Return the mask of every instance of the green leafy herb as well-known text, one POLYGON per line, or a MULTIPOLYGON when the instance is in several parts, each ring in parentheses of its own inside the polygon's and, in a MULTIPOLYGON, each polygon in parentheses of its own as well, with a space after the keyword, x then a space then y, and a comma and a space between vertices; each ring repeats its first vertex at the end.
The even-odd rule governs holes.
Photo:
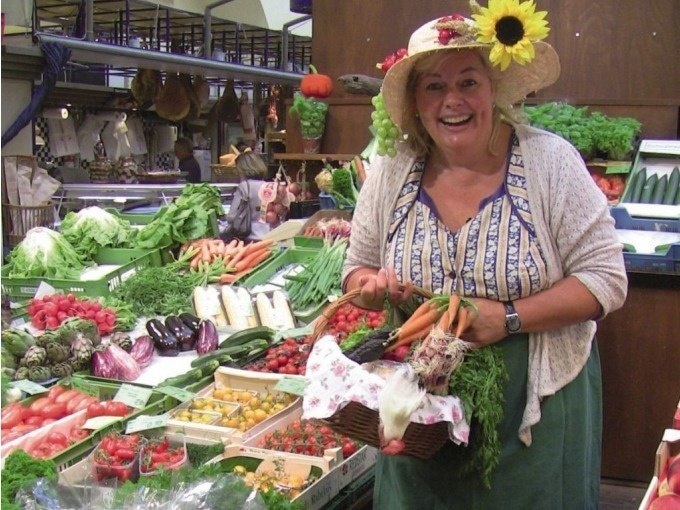
POLYGON ((25 486, 40 478, 45 478, 53 480, 57 480, 57 466, 52 460, 41 460, 33 458, 24 451, 19 449, 12 452, 6 457, 1 476, 2 480, 1 489, 1 506, 3 510, 18 510, 22 507, 14 503, 15 497, 18 491, 25 486))
POLYGON ((217 443, 209 445, 203 445, 191 443, 187 443, 186 446, 189 463, 193 466, 200 466, 206 464, 206 462, 223 453, 224 451, 224 445, 221 443, 217 443))
POLYGON ((300 121, 302 136, 308 138, 315 138, 320 137, 324 134, 326 116, 328 108, 328 104, 315 98, 306 98, 299 92, 294 95, 293 104, 290 111, 299 117, 300 121))
POLYGON ((501 449, 497 428, 503 417, 503 386, 508 377, 500 348, 493 346, 471 350, 466 353, 463 362, 452 374, 449 381, 450 394, 460 397, 463 403, 465 415, 471 428, 470 439, 467 447, 461 447, 461 455, 465 456, 461 476, 477 472, 486 487, 490 487, 490 475, 499 462, 501 449))
POLYGON ((133 306, 129 303, 113 296, 108 296, 102 299, 102 306, 115 310, 116 320, 114 327, 114 331, 129 331, 133 330, 137 323, 138 319, 138 314, 134 312, 133 306))
POLYGON ((179 272, 171 266, 147 267, 138 271, 127 279, 114 289, 112 296, 129 304, 141 316, 168 315, 191 311, 191 296, 194 288, 202 284, 204 277, 201 273, 179 272))

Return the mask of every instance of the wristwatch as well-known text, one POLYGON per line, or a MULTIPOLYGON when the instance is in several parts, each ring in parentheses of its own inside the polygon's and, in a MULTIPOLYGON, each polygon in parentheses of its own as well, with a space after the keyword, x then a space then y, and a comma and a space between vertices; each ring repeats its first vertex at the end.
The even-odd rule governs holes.
POLYGON ((506 315, 505 316, 505 329, 508 334, 514 334, 519 332, 521 328, 521 321, 519 316, 511 300, 504 303, 506 315))

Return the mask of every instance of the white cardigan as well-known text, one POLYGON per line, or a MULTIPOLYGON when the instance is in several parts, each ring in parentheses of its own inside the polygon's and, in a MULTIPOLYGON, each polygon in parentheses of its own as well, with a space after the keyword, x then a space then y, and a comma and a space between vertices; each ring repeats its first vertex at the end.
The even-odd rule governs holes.
MULTIPOLYGON (((553 134, 524 125, 515 125, 526 171, 528 199, 536 232, 546 263, 551 286, 568 274, 578 278, 595 297, 602 307, 603 316, 621 307, 626 298, 627 282, 621 244, 617 238, 605 197, 593 182, 578 152, 565 140, 553 134)), ((352 222, 352 231, 344 273, 345 278, 358 266, 384 267, 387 236, 395 204, 404 182, 416 160, 414 154, 402 146, 395 158, 380 158, 372 164, 355 210, 352 222)), ((541 417, 540 402, 542 398, 553 394, 569 383, 578 375, 588 359, 596 328, 593 320, 555 330, 529 334, 527 401, 518 437, 529 447, 531 443, 531 428, 541 417)))

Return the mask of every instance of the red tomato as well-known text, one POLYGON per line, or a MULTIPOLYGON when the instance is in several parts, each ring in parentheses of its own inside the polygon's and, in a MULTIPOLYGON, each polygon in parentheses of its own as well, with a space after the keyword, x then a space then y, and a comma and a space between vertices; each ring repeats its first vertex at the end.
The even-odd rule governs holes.
POLYGON ((67 414, 71 414, 75 412, 75 411, 80 405, 83 400, 90 398, 89 395, 78 392, 66 403, 67 414))
POLYGON ((86 429, 85 429, 78 427, 73 427, 70 432, 69 435, 72 440, 76 441, 80 441, 86 438, 90 435, 90 432, 86 429))
POLYGON ((357 451, 356 445, 352 442, 351 441, 347 441, 343 444, 342 448, 342 452, 345 459, 352 455, 357 451))
POLYGON ((35 415, 37 416, 32 416, 26 419, 25 423, 29 425, 36 425, 39 427, 41 426, 44 418, 40 416, 35 415))
POLYGON ((44 407, 48 405, 54 403, 47 397, 41 397, 33 401, 30 405, 30 409, 35 413, 41 413, 44 407))
POLYGON ((59 419, 67 415, 67 405, 63 403, 50 403, 42 409, 41 412, 42 417, 45 418, 59 419))
POLYGON ((49 399, 49 400, 54 402, 57 397, 66 391, 66 387, 59 385, 53 385, 48 392, 47 398, 49 399))
POLYGON ((88 408, 91 404, 99 402, 97 398, 92 396, 87 396, 86 394, 85 398, 79 400, 78 404, 74 406, 70 414, 75 413, 88 408))
POLYGON ((23 436, 25 434, 22 432, 18 432, 13 431, 5 433, 4 431, 0 438, 0 442, 2 443, 6 443, 14 440, 18 438, 23 436))
POLYGON ((71 389, 63 392, 56 397, 55 402, 58 403, 66 403, 68 402, 76 396, 81 394, 81 392, 77 390, 73 389, 71 389))
POLYGON ((96 402, 88 405, 86 413, 86 416, 88 419, 104 415, 104 406, 100 402, 96 402))
POLYGON ((17 405, 10 408, 9 406, 2 410, 1 425, 2 429, 12 429, 22 423, 22 412, 21 405, 17 405))
POLYGON ((47 436, 47 440, 49 443, 63 445, 63 447, 68 446, 68 439, 66 435, 60 432, 54 431, 47 436))
POLYGON ((10 429, 10 432, 18 432, 22 434, 26 434, 33 431, 38 429, 39 427, 35 425, 22 424, 18 424, 10 429))
POLYGON ((107 401, 105 404, 105 414, 109 416, 125 416, 128 414, 128 410, 127 405, 122 402, 116 401, 107 401))

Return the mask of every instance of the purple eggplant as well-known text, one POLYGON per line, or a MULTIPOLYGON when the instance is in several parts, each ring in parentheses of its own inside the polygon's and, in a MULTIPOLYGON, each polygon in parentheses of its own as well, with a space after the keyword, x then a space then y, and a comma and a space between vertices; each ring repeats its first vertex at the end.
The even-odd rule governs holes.
POLYGON ((152 338, 148 335, 144 335, 137 338, 134 342, 129 354, 136 360, 140 367, 144 368, 150 364, 154 354, 154 344, 152 338))
POLYGON ((159 355, 164 356, 177 356, 179 353, 179 343, 177 338, 166 327, 160 320, 152 319, 146 323, 146 328, 153 341, 154 345, 158 351, 159 355))
POLYGON ((166 327, 177 339, 179 347, 179 350, 183 352, 193 350, 196 342, 197 334, 192 331, 178 316, 170 315, 166 317, 164 324, 166 327))
POLYGON ((197 353, 200 355, 216 350, 218 347, 219 342, 218 333, 215 324, 209 320, 202 320, 199 325, 197 334, 196 349, 197 353))
POLYGON ((113 379, 118 379, 118 367, 110 357, 106 350, 101 351, 95 351, 92 356, 91 361, 91 367, 93 375, 104 378, 113 379))

